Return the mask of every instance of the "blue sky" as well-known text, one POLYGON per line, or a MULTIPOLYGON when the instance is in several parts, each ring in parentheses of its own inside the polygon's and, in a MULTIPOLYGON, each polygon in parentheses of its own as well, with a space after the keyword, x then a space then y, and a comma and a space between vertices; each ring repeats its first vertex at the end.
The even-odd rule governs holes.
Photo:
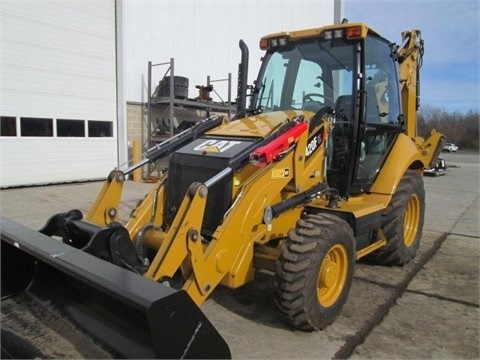
POLYGON ((463 113, 471 110, 480 111, 480 0, 402 0, 344 0, 345 16, 351 22, 362 22, 366 23, 389 40, 398 44, 401 43, 400 31, 411 29, 420 29, 425 43, 425 49, 424 62, 421 71, 421 104, 444 109, 449 112, 457 111, 463 113))

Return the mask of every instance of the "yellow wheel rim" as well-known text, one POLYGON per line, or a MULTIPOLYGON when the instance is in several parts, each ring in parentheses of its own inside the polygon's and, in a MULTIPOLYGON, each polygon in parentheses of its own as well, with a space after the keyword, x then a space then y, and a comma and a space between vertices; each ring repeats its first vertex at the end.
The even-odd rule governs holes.
POLYGON ((349 264, 348 263, 348 257, 346 249, 343 245, 337 244, 330 249, 323 260, 318 274, 317 287, 317 297, 320 304, 324 307, 328 307, 332 305, 337 301, 341 294, 346 281, 347 273, 349 264))
POLYGON ((418 230, 420 214, 420 202, 418 196, 414 193, 410 198, 407 205, 406 210, 404 221, 404 242, 407 247, 410 247, 414 243, 418 230))

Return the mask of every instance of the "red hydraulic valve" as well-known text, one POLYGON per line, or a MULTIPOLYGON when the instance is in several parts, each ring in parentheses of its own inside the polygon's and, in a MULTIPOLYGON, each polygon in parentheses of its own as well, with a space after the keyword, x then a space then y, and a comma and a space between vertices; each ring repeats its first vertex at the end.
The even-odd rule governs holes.
POLYGON ((304 122, 299 122, 288 130, 281 134, 270 142, 265 145, 258 148, 253 151, 250 156, 251 161, 258 167, 264 167, 271 162, 276 159, 279 155, 290 147, 293 143, 297 141, 300 136, 308 129, 308 124, 304 122))

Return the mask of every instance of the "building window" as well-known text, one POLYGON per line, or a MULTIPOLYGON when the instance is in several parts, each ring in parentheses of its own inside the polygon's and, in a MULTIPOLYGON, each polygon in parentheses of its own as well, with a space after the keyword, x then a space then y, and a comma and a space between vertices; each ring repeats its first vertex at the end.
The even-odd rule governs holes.
POLYGON ((58 119, 56 123, 57 129, 57 137, 85 137, 85 122, 82 120, 59 119, 58 119))
POLYGON ((41 118, 21 118, 20 121, 21 136, 34 137, 38 136, 41 137, 53 137, 53 119, 41 118))
POLYGON ((16 126, 16 118, 14 117, 5 116, 1 116, 0 123, 0 136, 15 136, 17 135, 16 126))
POLYGON ((88 121, 88 136, 91 137, 112 137, 113 135, 113 123, 109 121, 88 121))

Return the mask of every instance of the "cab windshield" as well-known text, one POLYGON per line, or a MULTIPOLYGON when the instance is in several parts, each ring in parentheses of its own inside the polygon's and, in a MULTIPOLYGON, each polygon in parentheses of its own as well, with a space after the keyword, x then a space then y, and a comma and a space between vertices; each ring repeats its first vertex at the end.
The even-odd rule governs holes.
MULTIPOLYGON (((338 99, 347 96, 351 98, 354 91, 353 73, 355 72, 355 43, 345 41, 337 38, 335 41, 319 39, 309 39, 286 48, 268 52, 264 60, 256 86, 256 95, 253 101, 254 108, 258 111, 264 112, 293 109, 310 111, 315 112, 325 106, 334 108, 338 99)), ((349 118, 353 112, 351 106, 347 109, 343 109, 349 118)))

